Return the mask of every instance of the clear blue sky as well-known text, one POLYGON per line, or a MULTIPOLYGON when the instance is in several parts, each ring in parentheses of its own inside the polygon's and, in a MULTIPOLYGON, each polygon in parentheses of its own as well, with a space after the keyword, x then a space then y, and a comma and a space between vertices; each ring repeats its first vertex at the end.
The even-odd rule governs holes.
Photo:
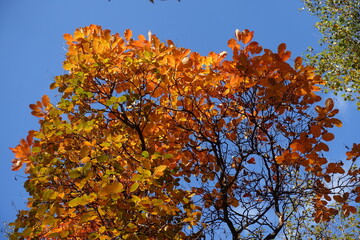
MULTIPOLYGON (((177 0, 159 1, 153 4, 146 0, 79 0, 0 0, 0 62, 2 90, 0 97, 0 184, 2 196, 0 198, 0 224, 14 220, 17 210, 25 208, 27 193, 22 189, 25 175, 22 168, 19 172, 10 172, 12 153, 8 148, 16 146, 20 139, 26 136, 29 129, 38 129, 37 119, 31 116, 28 105, 40 99, 43 94, 47 94, 54 100, 56 92, 48 90, 54 76, 63 74, 62 65, 65 53, 65 42, 62 37, 64 33, 72 33, 78 27, 96 24, 120 33, 129 27, 136 34, 146 34, 149 30, 164 40, 171 39, 179 46, 188 48, 206 55, 210 51, 220 52, 227 49, 227 40, 233 37, 236 28, 243 29, 247 28, 255 31, 255 40, 265 47, 275 50, 280 43, 285 42, 293 54, 291 60, 305 52, 308 46, 318 47, 319 34, 313 26, 316 20, 305 12, 298 11, 302 6, 301 0, 182 0, 180 4, 177 0)), ((345 145, 350 145, 354 142, 360 142, 360 113, 353 104, 339 100, 335 102, 341 110, 339 117, 344 122, 344 127, 335 131, 336 139, 332 144, 332 159, 341 159, 345 145)))

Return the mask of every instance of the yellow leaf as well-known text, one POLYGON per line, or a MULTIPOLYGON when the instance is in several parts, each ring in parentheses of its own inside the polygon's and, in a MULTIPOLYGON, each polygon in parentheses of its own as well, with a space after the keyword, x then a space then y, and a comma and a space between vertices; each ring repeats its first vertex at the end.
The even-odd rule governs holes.
POLYGON ((139 186, 139 184, 140 183, 136 182, 130 187, 130 192, 133 192, 137 190, 139 186))
POLYGON ((154 174, 152 174, 156 177, 159 177, 163 175, 163 171, 168 167, 165 165, 161 165, 157 167, 156 167, 154 171, 154 174))
POLYGON ((114 193, 118 193, 122 191, 124 189, 123 184, 118 182, 113 182, 115 183, 111 183, 107 188, 108 188, 110 192, 114 193))
POLYGON ((93 212, 88 212, 81 216, 80 222, 82 223, 87 222, 93 220, 97 218, 97 214, 96 216, 93 212))
POLYGON ((78 197, 73 199, 68 203, 69 207, 75 207, 79 205, 83 205, 84 204, 84 200, 80 197, 78 197))
POLYGON ((85 157, 81 159, 80 162, 84 164, 90 161, 92 159, 89 157, 85 157))
POLYGON ((100 240, 107 240, 112 239, 108 236, 105 235, 101 236, 100 235, 100 240))
POLYGON ((102 233, 106 231, 106 227, 104 226, 103 226, 99 228, 99 233, 102 233))

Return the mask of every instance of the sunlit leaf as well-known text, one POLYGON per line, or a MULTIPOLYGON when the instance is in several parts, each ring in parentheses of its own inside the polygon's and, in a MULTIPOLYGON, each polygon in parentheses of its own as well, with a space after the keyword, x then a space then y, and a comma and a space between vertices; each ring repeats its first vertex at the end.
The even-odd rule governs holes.
POLYGON ((49 106, 50 102, 50 100, 48 96, 47 95, 43 95, 42 99, 42 103, 45 107, 49 106))
POLYGON ((133 192, 137 190, 139 186, 139 184, 140 183, 136 182, 135 183, 134 182, 130 188, 130 192, 133 192))
POLYGON ((153 174, 154 174, 155 177, 159 177, 162 176, 164 171, 167 167, 166 165, 161 165, 157 167, 156 167, 153 174))

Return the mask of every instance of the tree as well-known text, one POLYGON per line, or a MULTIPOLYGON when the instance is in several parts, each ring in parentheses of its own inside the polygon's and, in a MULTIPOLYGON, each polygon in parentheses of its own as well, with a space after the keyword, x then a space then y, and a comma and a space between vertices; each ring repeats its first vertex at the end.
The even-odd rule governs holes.
POLYGON ((322 35, 321 42, 323 50, 314 54, 309 55, 310 64, 314 65, 317 69, 319 73, 324 75, 328 87, 336 93, 341 92, 346 100, 352 100, 356 99, 358 105, 360 108, 360 30, 360 2, 356 0, 343 1, 339 0, 328 0, 324 1, 316 0, 304 0, 305 6, 312 14, 319 18, 319 22, 315 25, 322 35))
POLYGON ((299 210, 286 225, 284 231, 284 239, 288 240, 292 239, 317 240, 323 239, 330 240, 341 240, 360 239, 360 214, 359 210, 356 214, 350 216, 342 210, 342 207, 335 203, 334 206, 337 211, 340 213, 331 218, 330 221, 326 222, 317 223, 312 220, 313 209, 309 206, 307 206, 300 211, 299 210))
MULTIPOLYGON (((56 77, 50 88, 59 90, 61 97, 57 104, 52 104, 46 94, 35 104, 31 104, 32 114, 39 118, 40 130, 33 131, 14 148, 13 170, 19 170, 24 163, 28 179, 24 186, 31 196, 28 200, 29 209, 20 211, 15 222, 11 224, 14 229, 11 239, 45 239, 49 238, 88 239, 184 239, 216 238, 224 228, 233 239, 274 239, 300 205, 308 202, 310 196, 316 222, 329 220, 337 211, 326 203, 333 200, 338 201, 347 212, 354 213, 354 208, 351 203, 360 201, 359 170, 355 168, 345 172, 342 162, 330 162, 322 154, 330 150, 326 143, 335 137, 329 130, 335 126, 340 127, 342 122, 334 117, 338 112, 331 99, 327 99, 324 106, 313 106, 322 99, 316 93, 324 83, 311 66, 303 66, 301 58, 297 56, 294 69, 286 61, 291 57, 284 44, 280 44, 277 53, 262 48, 253 38, 253 32, 236 30, 236 39, 230 39, 228 45, 232 51, 232 59, 228 61, 226 52, 217 53, 211 52, 206 56, 177 46, 171 41, 163 43, 149 31, 148 39, 141 35, 133 40, 131 30, 126 30, 123 37, 95 25, 77 29, 73 35, 64 34, 69 47, 63 66, 67 73, 56 77), (342 182, 335 182, 339 174, 342 182)), ((360 145, 355 145, 348 153, 348 163, 355 163, 360 154, 360 145)))

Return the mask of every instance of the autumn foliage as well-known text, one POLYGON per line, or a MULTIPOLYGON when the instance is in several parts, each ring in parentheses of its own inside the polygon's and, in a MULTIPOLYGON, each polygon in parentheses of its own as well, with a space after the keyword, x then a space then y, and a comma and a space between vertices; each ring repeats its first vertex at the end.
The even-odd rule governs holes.
MULTIPOLYGON (((25 187, 29 194, 28 209, 20 211, 13 225, 12 239, 170 239, 197 239, 215 234, 218 229, 226 227, 234 239, 252 236, 261 239, 272 239, 278 234, 294 209, 309 197, 316 212, 314 221, 326 221, 337 211, 327 205, 332 200, 339 201, 350 214, 357 210, 350 204, 360 202, 359 171, 356 167, 345 168, 343 162, 331 162, 323 155, 330 150, 326 143, 334 139, 331 128, 341 126, 341 121, 335 118, 338 112, 330 98, 321 106, 315 105, 322 100, 316 93, 324 83, 311 66, 303 66, 301 57, 295 58, 294 68, 286 62, 291 58, 285 44, 280 44, 276 53, 262 47, 253 40, 253 32, 236 30, 236 38, 227 42, 233 57, 228 59, 226 52, 210 53, 206 56, 177 46, 171 41, 164 43, 151 33, 134 39, 129 29, 122 36, 92 25, 77 29, 73 35, 65 34, 68 50, 63 66, 68 73, 57 77, 51 87, 61 93, 61 100, 53 105, 47 96, 30 106, 33 115, 40 118, 40 129, 32 132, 14 148, 13 171, 25 165, 28 176, 25 187), (335 180, 340 175, 344 178, 340 185, 335 180)), ((347 155, 348 163, 354 165, 360 153, 358 144, 347 155)))

